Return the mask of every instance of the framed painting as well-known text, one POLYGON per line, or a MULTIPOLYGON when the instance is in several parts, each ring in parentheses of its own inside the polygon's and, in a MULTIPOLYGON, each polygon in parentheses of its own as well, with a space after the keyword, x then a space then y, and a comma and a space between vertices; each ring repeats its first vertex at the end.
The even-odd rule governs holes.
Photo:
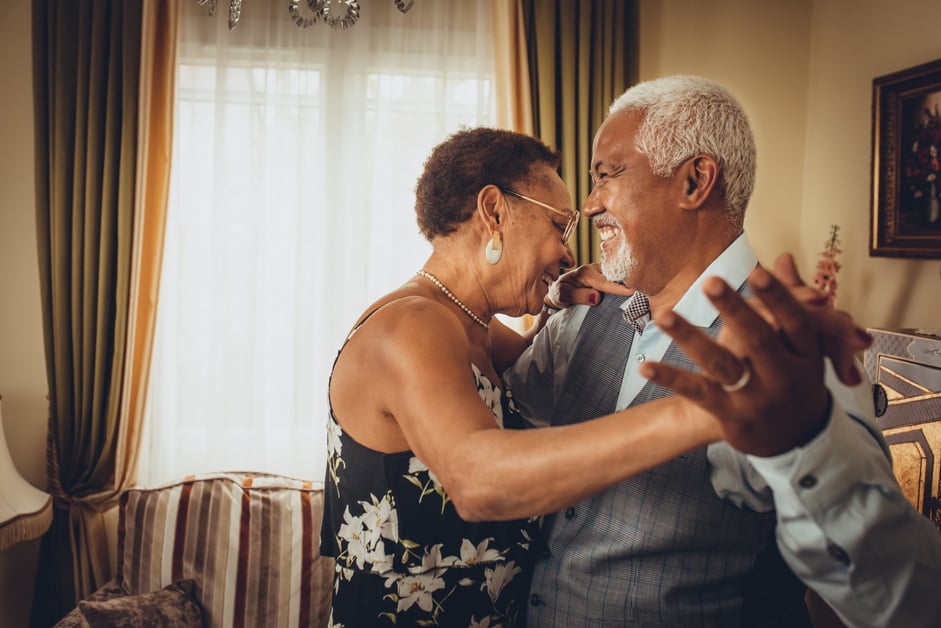
POLYGON ((877 256, 928 258, 941 259, 941 59, 874 79, 872 101, 872 166, 870 255, 877 256))

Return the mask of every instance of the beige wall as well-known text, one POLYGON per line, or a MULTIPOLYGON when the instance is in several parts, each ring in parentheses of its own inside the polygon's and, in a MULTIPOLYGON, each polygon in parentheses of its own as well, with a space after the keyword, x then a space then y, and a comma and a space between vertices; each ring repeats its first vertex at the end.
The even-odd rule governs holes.
POLYGON ((874 0, 796 0, 788 3, 765 0, 641 0, 640 78, 644 80, 675 73, 696 73, 724 83, 739 97, 749 114, 755 130, 758 149, 758 178, 745 226, 762 262, 769 263, 780 251, 794 251, 805 277, 811 277, 831 224, 840 225, 843 250, 837 304, 867 327, 941 327, 941 262, 869 257, 871 94, 872 78, 941 57, 937 26, 941 21, 941 4, 935 0, 900 0, 890 3, 874 0))
POLYGON ((647 80, 668 74, 695 74, 718 81, 730 89, 746 109, 755 132, 758 152, 758 172, 755 191, 746 216, 746 229, 762 263, 771 263, 778 252, 799 250, 800 216, 809 57, 811 0, 783 2, 740 0, 640 0, 640 80, 647 80))
POLYGON ((941 58, 941 3, 936 0, 907 0, 889 3, 878 0, 819 0, 813 4, 811 60, 809 71, 804 190, 801 229, 804 259, 813 260, 830 222, 841 225, 844 254, 837 303, 869 326, 941 328, 941 260, 923 261, 869 256, 871 133, 871 95, 873 78, 941 58))
MULTIPOLYGON (((0 389, 3 425, 13 460, 23 476, 37 486, 45 486, 45 446, 47 411, 47 387, 45 369, 36 242, 33 170, 34 153, 31 68, 31 16, 29 0, 6 0, 0 4, 0 80, 3 96, 0 100, 0 210, 0 389)), ((28 621, 39 541, 17 544, 0 553, 0 624, 6 628, 17 628, 28 625, 28 621)))
MULTIPOLYGON (((641 0, 640 78, 683 72, 705 75, 728 85, 738 96, 752 118, 759 150, 759 175, 746 226, 762 260, 769 263, 778 251, 794 250, 806 275, 810 275, 831 222, 841 225, 844 251, 838 303, 866 325, 941 327, 941 262, 869 258, 868 249, 871 80, 877 76, 941 57, 937 26, 941 21, 941 4, 934 0, 794 0, 788 3, 765 0, 641 0)), ((29 0, 6 0, 0 4, 0 82, 5 96, 0 101, 0 322, 0 390, 5 431, 15 463, 27 479, 40 486, 44 484, 44 444, 46 428, 46 394, 34 220, 31 57, 29 0)), ((0 554, 0 625, 11 628, 26 626, 37 550, 37 543, 22 543, 0 554)))

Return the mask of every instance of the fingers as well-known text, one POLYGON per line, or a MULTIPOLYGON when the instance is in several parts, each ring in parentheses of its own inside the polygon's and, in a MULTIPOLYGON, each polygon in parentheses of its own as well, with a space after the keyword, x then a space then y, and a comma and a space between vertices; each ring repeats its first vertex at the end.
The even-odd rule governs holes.
POLYGON ((855 354, 845 349, 841 343, 836 340, 828 338, 824 342, 825 352, 830 358, 835 371, 839 379, 848 386, 855 386, 862 381, 862 376, 856 365, 855 354))
POLYGON ((566 307, 579 304, 595 305, 600 302, 600 294, 596 290, 589 288, 577 287, 568 283, 558 284, 558 291, 551 294, 552 301, 560 307, 566 307))
POLYGON ((776 278, 785 286, 792 287, 804 286, 805 282, 801 278, 792 254, 788 253, 783 253, 774 260, 773 272, 776 278))
POLYGON ((722 405, 716 402, 716 395, 719 390, 715 383, 699 374, 664 363, 646 362, 639 367, 639 372, 642 376, 659 385, 671 389, 677 394, 687 398, 708 410, 717 414, 722 405))
POLYGON ((633 289, 626 286, 623 283, 610 281, 604 276, 599 263, 592 263, 580 267, 576 272, 578 280, 581 285, 591 287, 601 292, 623 296, 629 296, 633 294, 633 289))
MULTIPOLYGON (((781 325, 781 314, 775 309, 776 303, 764 300, 761 294, 756 293, 766 311, 762 314, 748 304, 742 296, 718 277, 709 277, 703 284, 703 290, 718 311, 723 321, 729 341, 730 349, 739 355, 748 355, 765 350, 777 344, 778 336, 773 325, 769 324, 763 316, 781 325)), ((736 380, 740 372, 736 371, 736 377, 729 381, 723 381, 730 384, 736 380)))
POLYGON ((861 382, 861 375, 856 364, 855 354, 868 348, 873 340, 863 328, 857 326, 847 313, 833 309, 831 300, 815 288, 805 285, 799 274, 792 255, 783 253, 775 260, 774 275, 782 284, 790 289, 791 295, 805 306, 813 320, 822 338, 825 355, 830 357, 836 373, 843 383, 852 386, 861 382))
MULTIPOLYGON (((656 324, 673 339, 676 344, 713 379, 718 383, 731 386, 738 382, 743 374, 743 365, 736 355, 726 348, 717 344, 704 332, 670 310, 658 315, 655 320, 656 324)), ((690 378, 679 378, 678 383, 686 382, 689 386, 690 378)))
POLYGON ((634 290, 632 288, 628 287, 621 283, 609 281, 604 279, 596 285, 596 288, 602 292, 620 296, 630 296, 634 294, 634 290))
POLYGON ((826 336, 836 342, 844 344, 847 351, 852 352, 863 351, 871 345, 872 337, 867 331, 857 326, 851 316, 844 311, 829 309, 814 310, 814 315, 821 332, 826 336))
POLYGON ((855 386, 863 380, 856 363, 855 355, 869 347, 872 341, 871 336, 864 330, 855 325, 851 317, 844 312, 828 308, 823 308, 814 312, 817 324, 823 336, 824 346, 824 351, 830 358, 837 375, 842 382, 849 386, 855 386))
POLYGON ((620 283, 609 281, 602 275, 599 264, 588 264, 567 272, 560 276, 550 287, 548 299, 553 306, 560 307, 566 307, 578 304, 594 305, 600 302, 603 292, 623 296, 629 296, 633 294, 633 290, 620 283))
POLYGON ((820 351, 819 331, 815 328, 807 311, 775 277, 759 266, 750 275, 748 281, 749 285, 779 323, 782 333, 790 346, 801 355, 812 355, 820 351))

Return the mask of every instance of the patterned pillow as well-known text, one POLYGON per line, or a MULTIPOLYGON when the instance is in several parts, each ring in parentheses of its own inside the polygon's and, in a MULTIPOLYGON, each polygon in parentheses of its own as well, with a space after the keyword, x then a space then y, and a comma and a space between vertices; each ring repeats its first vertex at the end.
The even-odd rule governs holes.
MULTIPOLYGON (((128 593, 119 586, 115 579, 107 583, 89 597, 87 601, 96 601, 101 602, 110 600, 119 597, 126 596, 128 593)), ((55 624, 54 628, 88 628, 88 622, 81 613, 80 609, 77 605, 68 614, 55 624)))
POLYGON ((203 628, 204 624, 202 608, 194 597, 195 584, 194 580, 184 580, 169 585, 155 592, 137 595, 122 596, 103 601, 79 601, 79 610, 91 628, 102 627, 142 628, 147 627, 203 628))

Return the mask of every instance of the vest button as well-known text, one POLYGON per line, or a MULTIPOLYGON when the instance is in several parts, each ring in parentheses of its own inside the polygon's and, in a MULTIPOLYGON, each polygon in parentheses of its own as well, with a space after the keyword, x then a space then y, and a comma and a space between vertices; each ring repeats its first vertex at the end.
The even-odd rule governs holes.
POLYGON ((570 520, 575 518, 575 508, 571 506, 565 510, 564 516, 568 519, 570 520))
POLYGON ((812 475, 806 475, 799 479, 799 486, 805 489, 810 489, 816 486, 818 482, 817 478, 812 475))
POLYGON ((534 594, 530 595, 529 600, 531 606, 536 607, 542 604, 541 598, 538 594, 534 594))

